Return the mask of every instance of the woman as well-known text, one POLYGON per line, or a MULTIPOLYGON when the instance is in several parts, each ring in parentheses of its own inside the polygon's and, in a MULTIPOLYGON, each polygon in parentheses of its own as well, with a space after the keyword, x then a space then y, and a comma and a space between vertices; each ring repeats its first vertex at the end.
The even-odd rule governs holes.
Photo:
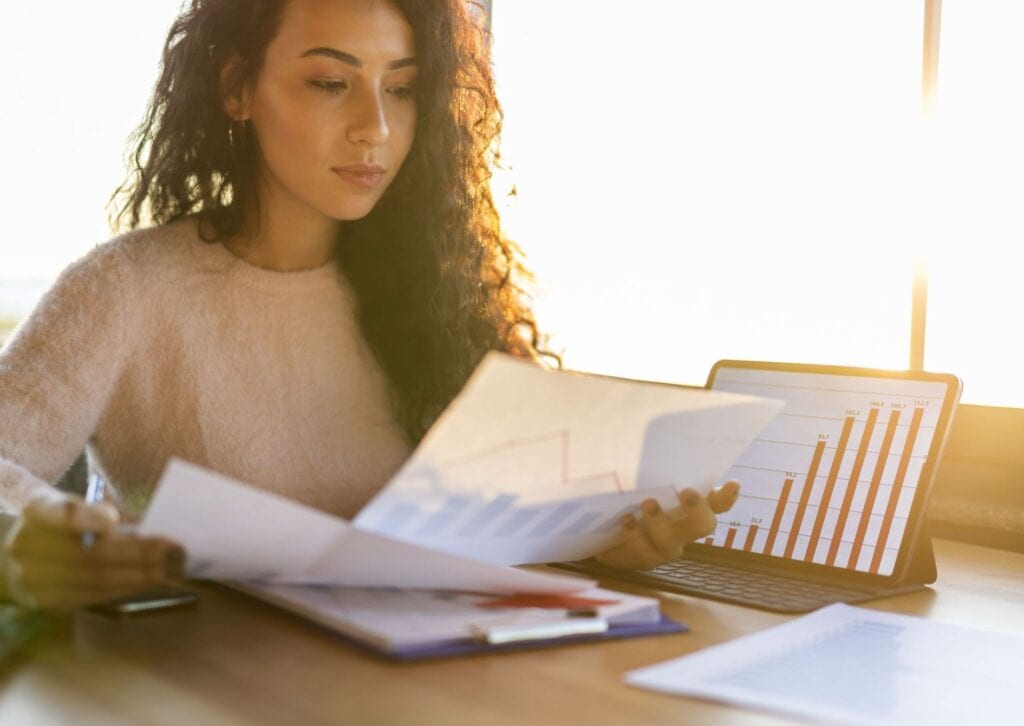
MULTIPOLYGON (((0 497, 11 518, 4 549, 4 597, 58 610, 100 601, 181 576, 184 553, 172 542, 117 533, 119 511, 130 518, 140 511, 169 455, 179 456, 342 516, 352 516, 394 472, 488 349, 539 360, 545 355, 518 283, 525 274, 517 249, 503 237, 487 184, 501 120, 482 35, 460 0, 194 0, 169 33, 162 73, 146 118, 136 134, 135 173, 120 189, 121 221, 131 229, 68 268, 1 355, 0 364, 0 497), (89 504, 50 487, 88 441, 91 462, 110 483, 115 503, 89 504), (97 534, 94 545, 82 547, 81 534, 97 534)), ((626 516, 624 542, 600 558, 617 567, 648 567, 679 554, 684 543, 707 533, 737 494, 732 483, 706 498, 684 491, 681 516, 670 517, 646 501, 642 519, 626 516)))

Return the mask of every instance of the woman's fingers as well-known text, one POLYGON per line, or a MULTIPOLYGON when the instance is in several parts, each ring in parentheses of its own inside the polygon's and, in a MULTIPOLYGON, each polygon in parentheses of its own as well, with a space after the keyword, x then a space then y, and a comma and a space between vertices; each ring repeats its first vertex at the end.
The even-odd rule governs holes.
POLYGON ((675 522, 676 536, 685 542, 691 542, 713 532, 717 524, 716 515, 712 508, 709 498, 700 496, 694 489, 686 489, 679 493, 679 497, 684 515, 675 522))
POLYGON ((115 566, 93 567, 74 567, 62 562, 52 561, 38 561, 23 569, 19 579, 23 586, 33 592, 46 589, 67 590, 103 590, 129 587, 146 586, 169 579, 162 564, 138 563, 115 566))
POLYGON ((141 562, 162 569, 166 577, 175 578, 183 578, 186 558, 184 549, 174 541, 157 537, 141 537, 131 535, 98 540, 93 548, 87 551, 97 567, 111 566, 116 567, 141 562))
POLYGON ((21 602, 41 609, 55 611, 67 611, 100 603, 131 595, 165 583, 167 581, 156 579, 133 579, 125 578, 119 582, 91 583, 73 586, 51 582, 28 583, 20 586, 21 602))
POLYGON ((628 514, 622 518, 623 540, 620 544, 598 555, 598 562, 613 567, 627 569, 650 569, 666 561, 677 558, 682 552, 683 542, 678 542, 672 521, 654 499, 648 499, 642 505, 643 521, 638 521, 634 515, 628 514))
POLYGON ((692 489, 685 489, 678 494, 680 505, 679 515, 666 513, 655 499, 645 500, 641 507, 643 518, 641 523, 632 515, 623 516, 623 542, 596 556, 600 563, 613 567, 635 569, 648 569, 681 556, 685 545, 711 534, 717 526, 717 514, 727 511, 734 505, 739 493, 739 484, 730 480, 704 497, 692 489))
POLYGON ((185 552, 179 545, 166 539, 114 534, 97 538, 93 546, 83 546, 80 535, 27 523, 8 546, 6 572, 8 592, 21 602, 48 609, 64 609, 116 598, 160 583, 184 578, 185 552))
POLYGON ((731 480, 714 489, 707 496, 708 503, 713 512, 718 513, 722 513, 729 510, 734 505, 739 493, 739 483, 733 480, 731 480))
POLYGON ((25 525, 20 530, 9 544, 7 551, 20 559, 54 559, 82 565, 88 562, 95 563, 100 566, 107 564, 116 565, 137 562, 159 562, 171 552, 177 551, 177 556, 183 559, 183 553, 177 544, 169 540, 151 537, 142 538, 135 535, 111 534, 98 536, 89 547, 82 542, 81 535, 65 531, 30 525, 25 525))
POLYGON ((638 569, 647 569, 655 566, 665 560, 648 537, 640 522, 632 514, 623 516, 624 545, 632 555, 638 569))
POLYGON ((169 540, 121 534, 117 532, 118 514, 108 503, 88 504, 76 497, 50 497, 31 502, 24 510, 21 518, 5 539, 0 559, 3 580, 0 587, 14 601, 49 610, 65 610, 119 597, 184 576, 185 554, 181 547, 169 540), (88 542, 82 540, 85 533, 95 534, 88 542))
POLYGON ((79 533, 93 532, 100 534, 114 533, 119 521, 118 511, 108 502, 86 503, 82 498, 69 496, 55 499, 50 497, 33 500, 23 509, 22 516, 26 526, 33 524, 51 528, 79 533))
POLYGON ((673 521, 662 509, 656 499, 648 499, 643 502, 642 507, 644 528, 651 543, 660 555, 660 561, 676 559, 681 556, 685 542, 678 535, 673 521))
POLYGON ((619 544, 597 555, 596 559, 601 563, 611 567, 623 569, 648 569, 655 566, 664 560, 642 529, 641 525, 633 515, 627 514, 622 519, 623 541, 619 544))
POLYGON ((62 562, 35 563, 21 571, 13 587, 8 587, 9 592, 21 603, 45 609, 69 609, 113 599, 178 579, 169 576, 165 567, 145 564, 139 565, 96 568, 70 568, 62 562))

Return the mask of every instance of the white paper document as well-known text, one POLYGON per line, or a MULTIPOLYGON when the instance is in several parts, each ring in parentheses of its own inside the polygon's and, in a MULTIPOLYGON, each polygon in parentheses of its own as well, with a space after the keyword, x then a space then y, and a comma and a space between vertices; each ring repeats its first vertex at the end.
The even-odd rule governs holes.
POLYGON ((487 592, 571 592, 591 584, 575 578, 514 570, 502 566, 579 559, 609 548, 620 536, 619 519, 647 497, 657 497, 667 511, 677 507, 676 490, 689 487, 707 491, 781 408, 781 402, 755 397, 553 371, 494 352, 483 361, 404 466, 352 523, 176 460, 168 466, 138 530, 145 535, 162 535, 179 541, 190 554, 190 575, 207 578, 353 586, 472 590, 487 592))
POLYGON ((968 628, 837 604, 771 629, 654 666, 627 673, 627 684, 672 694, 693 696, 832 722, 886 724, 1021 723, 1020 683, 1024 665, 1024 637, 968 628))
POLYGON ((189 576, 213 579, 265 581, 302 584, 443 589, 501 593, 566 593, 585 589, 594 583, 580 578, 516 570, 428 549, 355 528, 346 521, 288 499, 243 484, 179 460, 171 460, 137 531, 144 536, 164 536, 180 542, 189 554, 189 576))
POLYGON ((399 539, 506 565, 579 559, 609 547, 618 539, 620 518, 649 496, 658 499, 666 510, 678 507, 676 491, 690 487, 706 493, 782 407, 782 402, 757 397, 549 370, 493 352, 485 358, 459 395, 437 421, 407 463, 355 519, 357 526, 399 539))

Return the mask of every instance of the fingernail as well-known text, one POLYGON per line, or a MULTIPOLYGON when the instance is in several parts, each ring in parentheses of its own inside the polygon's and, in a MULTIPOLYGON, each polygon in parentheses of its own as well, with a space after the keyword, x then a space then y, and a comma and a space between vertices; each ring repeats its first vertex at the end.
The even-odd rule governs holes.
POLYGON ((650 500, 644 503, 644 509, 648 515, 655 516, 661 513, 661 508, 659 504, 656 500, 650 500))
POLYGON ((622 519, 622 525, 627 529, 634 529, 637 525, 635 517, 630 514, 626 514, 622 519))
POLYGON ((700 499, 698 495, 692 492, 685 495, 684 502, 686 506, 692 508, 696 507, 699 503, 700 499))
POLYGON ((182 579, 185 574, 185 568, 186 556, 184 550, 180 547, 172 547, 165 552, 164 559, 164 571, 167 577, 174 579, 182 579))

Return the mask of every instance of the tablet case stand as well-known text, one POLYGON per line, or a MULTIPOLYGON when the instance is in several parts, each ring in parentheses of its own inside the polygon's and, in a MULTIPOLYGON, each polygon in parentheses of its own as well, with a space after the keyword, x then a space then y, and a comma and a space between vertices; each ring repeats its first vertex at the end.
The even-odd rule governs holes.
POLYGON ((937 571, 931 535, 927 524, 923 524, 919 534, 905 580, 907 584, 929 585, 937 580, 937 571))

